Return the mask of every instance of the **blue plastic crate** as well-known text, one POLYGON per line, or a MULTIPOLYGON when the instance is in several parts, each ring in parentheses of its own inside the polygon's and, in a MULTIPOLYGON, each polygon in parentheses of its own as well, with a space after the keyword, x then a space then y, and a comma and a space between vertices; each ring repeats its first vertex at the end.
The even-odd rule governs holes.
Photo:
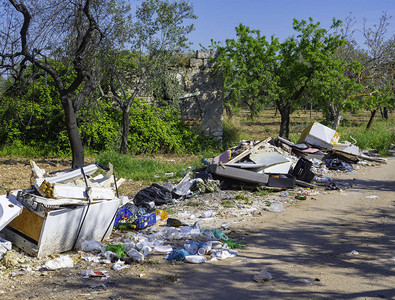
POLYGON ((126 230, 131 229, 142 229, 155 224, 156 222, 156 214, 155 212, 148 214, 147 214, 140 216, 139 215, 135 216, 131 211, 126 208, 119 211, 118 212, 114 222, 114 227, 118 229, 126 230))

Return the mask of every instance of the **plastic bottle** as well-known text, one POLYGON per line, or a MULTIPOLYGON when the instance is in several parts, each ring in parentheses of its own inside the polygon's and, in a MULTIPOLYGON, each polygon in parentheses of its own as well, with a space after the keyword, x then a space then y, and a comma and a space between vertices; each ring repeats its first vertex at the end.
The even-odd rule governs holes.
POLYGON ((204 218, 212 217, 213 215, 213 211, 211 210, 207 210, 203 212, 202 213, 201 217, 204 218))
POLYGON ((194 241, 190 241, 190 242, 184 245, 184 249, 191 255, 193 255, 197 254, 198 250, 198 244, 194 241))

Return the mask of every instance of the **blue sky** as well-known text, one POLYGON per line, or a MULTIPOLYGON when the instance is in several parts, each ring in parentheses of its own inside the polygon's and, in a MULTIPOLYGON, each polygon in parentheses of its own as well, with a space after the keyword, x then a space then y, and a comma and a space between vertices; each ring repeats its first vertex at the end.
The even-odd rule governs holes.
MULTIPOLYGON (((295 18, 299 20, 312 17, 315 22, 320 22, 325 29, 330 25, 333 17, 344 20, 351 12, 353 17, 355 17, 357 22, 355 28, 362 29, 363 18, 367 18, 367 24, 371 26, 378 23, 380 17, 383 11, 387 11, 387 15, 391 16, 389 31, 389 36, 395 34, 395 0, 319 0, 200 0, 190 0, 194 7, 195 14, 199 17, 194 22, 196 30, 189 35, 189 39, 193 44, 192 49, 196 50, 200 49, 199 42, 204 46, 209 46, 211 39, 218 41, 224 41, 228 38, 234 38, 235 27, 242 23, 252 29, 256 29, 260 30, 262 34, 268 37, 275 35, 281 41, 294 33, 292 29, 292 20, 295 18)), ((354 34, 359 44, 363 44, 361 36, 358 32, 354 34)))

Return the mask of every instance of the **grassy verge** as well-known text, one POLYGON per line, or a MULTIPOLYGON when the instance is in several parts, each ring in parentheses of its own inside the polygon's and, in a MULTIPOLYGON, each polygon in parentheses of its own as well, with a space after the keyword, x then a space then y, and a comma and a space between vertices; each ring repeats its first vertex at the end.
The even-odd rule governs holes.
POLYGON ((178 159, 178 162, 172 159, 165 159, 160 157, 156 158, 144 158, 127 155, 121 155, 114 151, 104 152, 98 155, 96 159, 97 162, 106 165, 111 161, 118 176, 125 178, 136 180, 153 181, 151 180, 159 181, 164 180, 170 177, 175 179, 180 178, 192 167, 201 166, 201 159, 198 157, 185 157, 185 159, 178 159))
POLYGON ((395 145, 395 122, 391 120, 376 120, 370 129, 366 129, 366 125, 357 126, 355 127, 345 127, 341 126, 338 130, 341 134, 341 138, 340 141, 348 141, 353 142, 353 138, 357 141, 356 145, 361 149, 366 150, 374 150, 378 152, 381 156, 385 156, 389 155, 389 149, 393 148, 393 145, 395 145))

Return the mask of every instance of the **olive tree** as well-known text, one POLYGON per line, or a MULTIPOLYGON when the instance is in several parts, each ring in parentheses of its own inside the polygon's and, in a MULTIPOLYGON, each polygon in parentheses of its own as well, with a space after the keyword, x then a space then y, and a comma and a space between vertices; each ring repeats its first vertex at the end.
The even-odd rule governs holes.
POLYGON ((44 71, 52 77, 65 115, 65 125, 68 135, 72 152, 72 168, 84 166, 84 149, 79 133, 77 121, 77 113, 84 101, 96 87, 97 83, 96 70, 98 53, 102 44, 109 40, 108 36, 114 36, 116 32, 123 29, 122 24, 131 8, 123 1, 113 0, 73 0, 65 1, 59 0, 49 1, 37 0, 31 1, 15 0, 1 1, 0 8, 0 37, 2 44, 0 51, 0 70, 7 71, 18 81, 28 66, 32 65, 44 71), (73 79, 67 81, 55 62, 60 60, 69 66, 67 76, 73 79))
MULTIPOLYGON (((144 0, 136 9, 129 33, 125 40, 125 47, 117 49, 111 48, 107 50, 107 77, 103 82, 109 87, 108 91, 104 90, 108 87, 103 86, 103 95, 115 100, 122 111, 122 131, 120 153, 127 154, 130 118, 130 112, 134 99, 140 97, 147 97, 153 89, 158 88, 158 80, 164 78, 177 89, 178 83, 174 79, 174 73, 169 67, 173 64, 172 59, 176 57, 175 54, 181 53, 188 48, 187 36, 194 28, 193 24, 187 22, 195 18, 192 5, 188 1, 150 0, 144 0)), ((177 93, 170 93, 174 99, 178 97, 177 93)))

